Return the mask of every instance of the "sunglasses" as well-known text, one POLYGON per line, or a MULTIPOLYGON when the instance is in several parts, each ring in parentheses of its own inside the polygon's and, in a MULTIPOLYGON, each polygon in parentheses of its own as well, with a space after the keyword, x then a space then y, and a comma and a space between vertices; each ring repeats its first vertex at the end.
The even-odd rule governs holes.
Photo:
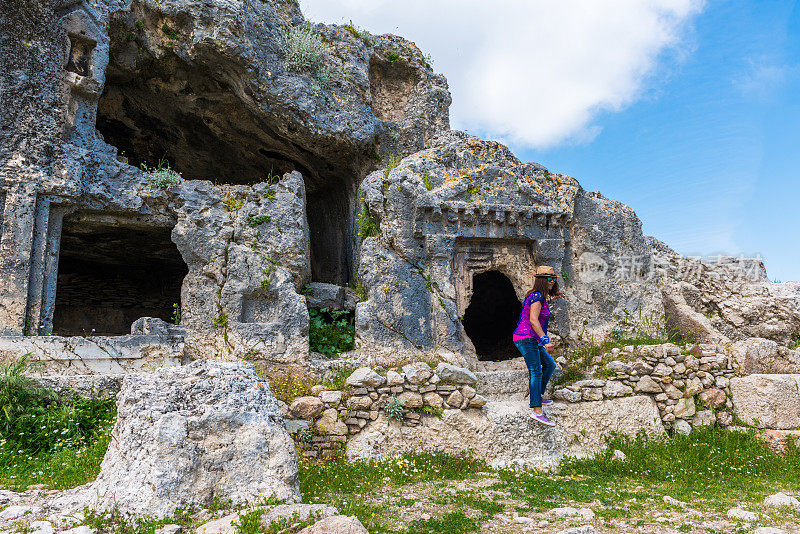
POLYGON ((551 277, 549 276, 545 279, 549 282, 554 282, 558 279, 555 277, 551 277))

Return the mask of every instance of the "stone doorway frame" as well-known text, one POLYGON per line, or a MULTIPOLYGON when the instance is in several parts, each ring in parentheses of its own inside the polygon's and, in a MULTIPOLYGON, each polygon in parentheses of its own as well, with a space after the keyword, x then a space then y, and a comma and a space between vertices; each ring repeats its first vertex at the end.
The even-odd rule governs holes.
POLYGON ((473 292, 473 276, 487 271, 497 271, 509 278, 521 303, 526 293, 533 286, 535 265, 535 240, 524 239, 460 238, 456 238, 453 259, 454 284, 456 292, 456 300, 459 316, 463 316, 470 302, 473 292))

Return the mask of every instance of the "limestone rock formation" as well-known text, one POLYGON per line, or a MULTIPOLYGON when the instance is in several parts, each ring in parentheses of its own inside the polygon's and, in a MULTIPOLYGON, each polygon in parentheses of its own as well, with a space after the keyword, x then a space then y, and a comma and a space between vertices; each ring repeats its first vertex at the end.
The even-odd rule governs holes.
POLYGON ((556 343, 596 340, 641 320, 656 321, 665 311, 669 325, 706 341, 725 342, 760 336, 787 347, 800 332, 800 284, 770 284, 758 262, 704 262, 682 259, 665 245, 642 236, 641 223, 629 206, 583 190, 575 179, 517 159, 505 146, 449 130, 447 81, 434 72, 415 44, 391 35, 372 36, 352 26, 310 24, 293 0, 12 0, 0 15, 4 62, 0 149, 0 349, 8 359, 35 347, 40 356, 59 361, 61 372, 84 374, 102 369, 125 372, 158 362, 175 364, 198 358, 252 359, 274 373, 309 363, 309 305, 355 309, 357 350, 348 361, 357 364, 415 361, 420 354, 474 370, 477 360, 504 359, 517 354, 509 338, 536 265, 549 264, 559 276, 565 298, 552 303, 551 334, 556 343))
POLYGON ((779 345, 776 341, 760 338, 748 338, 731 344, 730 351, 738 367, 738 371, 740 375, 767 373, 800 373, 800 351, 788 349, 779 345))
POLYGON ((626 324, 658 321, 664 313, 658 279, 654 270, 654 259, 641 229, 641 221, 629 206, 607 198, 597 192, 589 193, 581 190, 575 198, 574 215, 570 231, 571 238, 570 253, 566 258, 567 288, 565 293, 569 311, 569 331, 573 340, 602 340, 615 328, 623 328, 626 324))
POLYGON ((118 418, 112 433, 112 440, 96 480, 90 484, 65 492, 49 505, 59 511, 81 510, 86 506, 98 510, 116 509, 127 515, 164 517, 171 514, 178 507, 209 503, 216 497, 239 502, 256 502, 270 496, 291 501, 299 499, 297 460, 293 442, 285 429, 282 416, 266 382, 260 379, 251 365, 224 362, 198 361, 185 366, 163 370, 156 374, 127 375, 118 397, 118 418))
POLYGON ((800 332, 800 283, 794 282, 778 284, 769 282, 763 264, 759 260, 721 257, 717 263, 682 257, 663 243, 653 238, 648 238, 654 256, 659 276, 663 283, 662 288, 669 326, 699 335, 698 341, 737 341, 750 337, 771 339, 785 346, 791 343, 800 332))
POLYGON ((446 409, 442 418, 427 417, 416 427, 401 426, 382 415, 348 441, 346 452, 349 459, 385 457, 414 451, 441 450, 454 454, 469 453, 484 459, 495 467, 519 464, 543 467, 556 465, 563 456, 587 456, 599 451, 603 445, 603 436, 616 432, 633 436, 642 431, 653 436, 665 433, 655 402, 649 397, 635 396, 608 400, 570 404, 555 403, 547 411, 558 424, 554 428, 543 428, 530 418, 527 403, 520 401, 490 401, 480 410, 463 411, 446 409))
MULTIPOLYGON (((505 289, 497 309, 489 308, 476 312, 507 320, 518 315, 519 301, 533 282, 531 265, 545 262, 560 272, 569 235, 567 227, 572 218, 573 200, 579 188, 577 182, 569 176, 551 174, 539 165, 521 163, 506 147, 456 132, 433 139, 432 147, 403 159, 396 167, 371 173, 361 185, 363 203, 361 221, 371 220, 380 228, 379 234, 368 236, 362 232, 358 272, 367 290, 367 301, 356 306, 356 323, 361 349, 371 352, 389 349, 412 352, 440 350, 445 360, 453 354, 476 354, 472 341, 467 335, 471 322, 480 323, 467 310, 481 274, 489 271, 484 283, 505 289)), ((566 332, 566 307, 554 304, 551 325, 556 332, 566 332)), ((493 338, 476 347, 482 353, 505 349, 493 338)))
POLYGON ((186 357, 261 358, 276 366, 297 364, 308 356, 308 314, 299 289, 309 280, 346 283, 353 275, 353 217, 357 182, 389 154, 400 156, 421 149, 430 137, 449 128, 447 85, 413 44, 395 36, 357 36, 343 26, 309 25, 295 2, 282 0, 72 2, 13 0, 0 15, 4 62, 0 171, 1 239, 0 263, 0 334, 121 335, 141 316, 175 320, 186 327, 186 357))

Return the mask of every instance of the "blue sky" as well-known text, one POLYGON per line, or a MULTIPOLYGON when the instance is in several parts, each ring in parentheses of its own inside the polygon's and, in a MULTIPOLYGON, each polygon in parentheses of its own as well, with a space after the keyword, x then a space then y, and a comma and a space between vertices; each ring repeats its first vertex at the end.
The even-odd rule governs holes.
POLYGON ((618 112, 602 112, 593 122, 602 129, 590 143, 566 143, 544 150, 514 148, 521 159, 539 162, 554 170, 576 176, 586 189, 600 191, 633 207, 643 222, 644 231, 661 239, 684 255, 719 253, 763 255, 771 280, 800 280, 800 2, 772 2, 711 1, 695 19, 686 37, 689 48, 680 59, 667 58, 648 81, 648 87, 637 102, 618 112))
POLYGON ((642 220, 644 232, 663 240, 683 255, 762 255, 771 280, 800 280, 800 21, 800 1, 646 0, 446 0, 300 0, 305 15, 314 21, 342 23, 349 20, 374 33, 396 33, 413 41, 432 57, 434 68, 447 76, 452 94, 451 125, 481 137, 506 142, 522 160, 542 163, 552 171, 571 174, 585 187, 631 205, 642 220))

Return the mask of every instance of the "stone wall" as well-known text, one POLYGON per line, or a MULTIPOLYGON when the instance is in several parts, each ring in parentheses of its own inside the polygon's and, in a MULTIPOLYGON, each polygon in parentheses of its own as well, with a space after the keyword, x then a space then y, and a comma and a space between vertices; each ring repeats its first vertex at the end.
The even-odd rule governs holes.
POLYGON ((554 400, 569 402, 590 401, 640 395, 648 395, 654 399, 665 427, 684 433, 690 432, 693 427, 715 424, 728 427, 732 422, 731 378, 735 375, 732 357, 717 351, 716 345, 687 345, 683 348, 673 344, 660 345, 630 346, 620 349, 614 349, 604 359, 617 358, 608 363, 598 374, 608 374, 608 378, 597 378, 579 381, 553 392, 554 400))
POLYGON ((477 378, 471 371, 441 362, 434 370, 426 362, 416 362, 405 366, 399 371, 390 370, 383 376, 371 368, 363 367, 356 370, 348 377, 346 394, 338 390, 328 390, 316 385, 316 395, 297 398, 289 406, 283 405, 284 414, 287 418, 287 426, 305 457, 326 457, 334 455, 343 449, 349 437, 358 433, 383 413, 393 412, 389 405, 396 403, 395 411, 390 415, 400 426, 413 427, 418 426, 423 415, 440 416, 444 409, 468 410, 482 408, 488 400, 476 392, 477 378))

